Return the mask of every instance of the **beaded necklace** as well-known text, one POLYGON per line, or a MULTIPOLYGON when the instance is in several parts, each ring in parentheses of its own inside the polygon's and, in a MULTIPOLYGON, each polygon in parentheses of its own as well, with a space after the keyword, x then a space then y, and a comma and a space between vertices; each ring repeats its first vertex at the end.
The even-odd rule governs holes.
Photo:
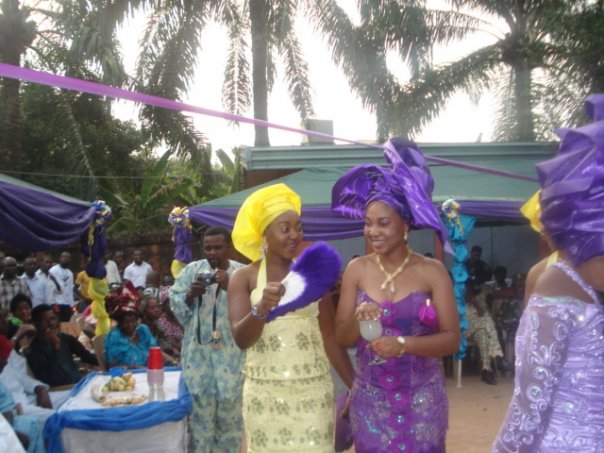
POLYGON ((394 294, 396 289, 394 282, 395 278, 402 272, 408 263, 411 257, 412 252, 410 248, 407 248, 407 254, 405 258, 401 264, 396 268, 394 272, 390 273, 384 267, 381 262, 380 255, 376 255, 376 260, 379 267, 386 277, 384 281, 381 286, 381 290, 385 290, 389 287, 390 294, 394 294))

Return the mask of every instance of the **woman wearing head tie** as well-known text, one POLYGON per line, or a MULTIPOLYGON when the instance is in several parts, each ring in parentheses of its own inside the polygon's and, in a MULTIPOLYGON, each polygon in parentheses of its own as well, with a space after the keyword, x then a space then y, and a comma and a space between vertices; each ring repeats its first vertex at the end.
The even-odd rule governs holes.
POLYGON ((430 198, 433 182, 423 156, 414 143, 392 138, 385 146, 385 156, 391 168, 368 164, 355 167, 337 181, 332 191, 332 209, 340 214, 365 220, 364 235, 374 252, 351 261, 344 273, 336 319, 336 338, 344 346, 357 345, 357 371, 350 398, 350 411, 356 452, 444 452, 448 415, 448 405, 440 357, 457 352, 459 345, 460 333, 451 280, 444 266, 438 261, 413 252, 406 243, 409 229, 429 228, 436 231, 444 245, 446 234, 430 198), (378 323, 378 333, 373 336, 367 332, 370 320, 378 323))
POLYGON ((353 370, 345 350, 336 344, 333 330, 334 320, 333 306, 329 297, 266 323, 266 315, 276 306, 285 292, 281 282, 288 273, 299 248, 303 235, 300 217, 301 207, 300 197, 284 184, 276 184, 256 191, 246 199, 237 216, 232 233, 233 243, 236 249, 251 260, 251 264, 236 271, 232 276, 228 291, 229 313, 233 335, 237 344, 247 351, 243 371, 246 377, 243 394, 243 413, 248 452, 334 452, 334 393, 330 370, 330 360, 348 386, 352 383, 353 370))
POLYGON ((602 293, 604 289, 604 95, 588 97, 587 106, 594 123, 577 129, 562 131, 559 155, 537 165, 541 188, 540 203, 542 224, 545 232, 560 255, 559 260, 544 268, 538 277, 520 322, 516 337, 516 364, 515 391, 506 417, 493 446, 493 452, 604 452, 604 309, 602 305, 602 293))

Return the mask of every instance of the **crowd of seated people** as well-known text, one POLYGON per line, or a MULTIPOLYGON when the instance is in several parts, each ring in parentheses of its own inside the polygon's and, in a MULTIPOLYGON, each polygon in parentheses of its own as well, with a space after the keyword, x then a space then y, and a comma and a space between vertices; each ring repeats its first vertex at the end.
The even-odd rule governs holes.
MULTIPOLYGON (((122 252, 116 252, 112 261, 109 253, 105 258, 111 282, 107 305, 111 310, 112 328, 105 337, 101 360, 93 345, 96 321, 92 314, 86 286, 87 276, 82 269, 70 285, 70 278, 59 280, 50 270, 53 266, 52 256, 46 254, 40 263, 35 256, 26 257, 20 270, 17 259, 0 255, 0 409, 3 426, 10 426, 22 447, 29 452, 44 452, 43 428, 46 421, 67 398, 70 389, 90 370, 104 371, 113 366, 146 367, 149 347, 159 345, 164 353, 165 365, 178 364, 183 331, 169 308, 168 290, 173 281, 165 278, 160 286, 160 275, 151 269, 146 278, 142 274, 151 267, 142 260, 143 251, 137 250, 128 275, 137 280, 137 289, 123 274, 127 265, 122 252), (68 290, 75 304, 67 308, 65 294, 68 290)), ((62 252, 59 264, 64 275, 72 274, 66 252, 62 252)))
POLYGON ((468 327, 465 333, 467 339, 477 346, 480 355, 481 369, 481 379, 488 384, 497 384, 496 371, 507 372, 513 371, 515 335, 523 308, 524 289, 525 275, 517 272, 511 282, 507 279, 507 269, 503 266, 496 266, 494 273, 488 264, 481 259, 482 249, 478 246, 473 246, 466 264, 469 277, 466 283, 466 315, 468 327))

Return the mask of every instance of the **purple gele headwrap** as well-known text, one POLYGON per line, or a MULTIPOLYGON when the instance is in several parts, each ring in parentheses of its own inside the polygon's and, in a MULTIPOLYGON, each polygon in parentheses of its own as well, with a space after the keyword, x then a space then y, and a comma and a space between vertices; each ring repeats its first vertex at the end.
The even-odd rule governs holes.
POLYGON ((397 137, 391 139, 385 143, 384 157, 391 167, 383 167, 373 164, 364 164, 356 166, 339 178, 332 190, 332 211, 347 217, 364 219, 366 206, 373 201, 381 201, 389 205, 404 218, 411 228, 416 229, 430 228, 436 231, 445 248, 449 249, 446 239, 447 233, 438 213, 431 201, 431 196, 434 186, 434 182, 424 156, 414 142, 397 137))
POLYGON ((564 251, 575 266, 593 257, 604 255, 604 94, 589 96, 585 102, 587 112, 593 122, 577 129, 562 129, 555 131, 561 138, 559 153, 556 157, 536 165, 542 187, 540 200, 541 208, 541 221, 557 249, 564 251))

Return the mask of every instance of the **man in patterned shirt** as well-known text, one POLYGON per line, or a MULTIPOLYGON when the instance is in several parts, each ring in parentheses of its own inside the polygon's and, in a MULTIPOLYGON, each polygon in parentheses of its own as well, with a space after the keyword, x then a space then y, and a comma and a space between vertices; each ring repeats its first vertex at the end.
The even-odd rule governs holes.
POLYGON ((17 262, 14 258, 9 256, 3 259, 4 270, 0 277, 0 308, 9 308, 10 300, 16 295, 20 293, 31 297, 30 291, 25 281, 21 280, 17 275, 17 262))
POLYGON ((231 333, 227 307, 227 287, 232 271, 244 265, 228 259, 231 249, 231 234, 223 228, 213 227, 207 230, 203 239, 203 247, 206 258, 189 264, 184 268, 171 288, 169 294, 171 308, 184 329, 184 337, 182 343, 182 365, 184 378, 193 400, 193 411, 191 417, 191 441, 190 450, 196 452, 239 452, 243 429, 242 416, 242 398, 243 376, 241 370, 246 355, 235 343, 231 333))

